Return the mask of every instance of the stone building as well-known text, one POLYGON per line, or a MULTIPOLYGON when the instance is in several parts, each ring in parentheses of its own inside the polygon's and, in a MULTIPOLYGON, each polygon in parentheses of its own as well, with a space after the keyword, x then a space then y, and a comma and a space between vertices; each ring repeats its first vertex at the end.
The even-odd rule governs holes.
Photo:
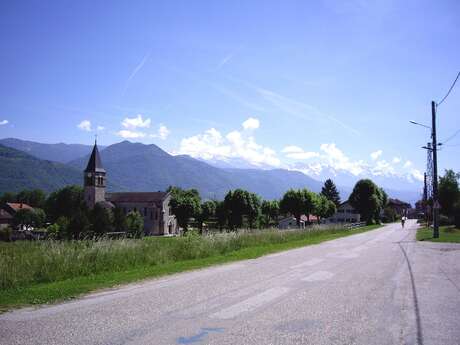
POLYGON ((145 235, 174 235, 178 233, 178 228, 176 218, 171 212, 169 204, 171 197, 170 193, 158 191, 159 192, 128 192, 106 193, 106 186, 107 178, 105 169, 103 167, 96 142, 84 173, 84 195, 87 206, 91 209, 97 204, 107 208, 120 208, 126 215, 131 211, 137 211, 143 216, 144 222, 144 231, 145 235))

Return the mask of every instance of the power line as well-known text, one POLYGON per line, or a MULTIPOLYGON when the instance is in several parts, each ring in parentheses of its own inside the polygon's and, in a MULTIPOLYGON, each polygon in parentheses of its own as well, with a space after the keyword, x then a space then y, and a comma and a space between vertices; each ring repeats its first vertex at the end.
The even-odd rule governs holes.
POLYGON ((460 73, 459 71, 454 81, 446 95, 444 97, 437 105, 438 106, 442 104, 446 98, 447 98, 454 87, 460 75, 460 73))
POLYGON ((460 133, 460 129, 458 130, 452 135, 442 142, 443 145, 455 137, 460 133))

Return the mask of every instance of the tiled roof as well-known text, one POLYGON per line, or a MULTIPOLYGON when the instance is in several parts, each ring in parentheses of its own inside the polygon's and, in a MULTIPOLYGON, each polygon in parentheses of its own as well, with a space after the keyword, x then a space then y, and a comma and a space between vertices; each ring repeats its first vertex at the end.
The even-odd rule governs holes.
POLYGON ((398 199, 394 199, 390 198, 388 202, 388 204, 398 205, 403 206, 410 206, 410 204, 402 201, 398 199))
MULTIPOLYGON (((318 219, 317 217, 313 215, 309 215, 309 219, 311 223, 312 222, 319 220, 318 219)), ((301 215, 301 220, 305 222, 309 220, 308 219, 306 215, 301 215)))
POLYGON ((106 193, 106 200, 113 203, 122 202, 155 202, 164 200, 168 194, 167 192, 122 192, 118 193, 106 193))
POLYGON ((33 209, 32 207, 27 204, 23 203, 6 203, 6 205, 10 207, 12 209, 16 211, 20 210, 21 209, 33 209))

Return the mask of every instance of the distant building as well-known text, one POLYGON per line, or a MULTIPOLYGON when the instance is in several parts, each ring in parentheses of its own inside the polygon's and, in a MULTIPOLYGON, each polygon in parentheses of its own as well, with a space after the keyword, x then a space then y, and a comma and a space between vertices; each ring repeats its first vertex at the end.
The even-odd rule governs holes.
POLYGON ((22 209, 26 209, 33 210, 33 208, 27 204, 23 203, 12 203, 6 202, 0 210, 0 229, 13 225, 13 219, 15 215, 18 211, 22 209))
POLYGON ((292 216, 286 217, 280 220, 278 226, 279 229, 294 229, 298 228, 302 229, 309 225, 313 223, 317 223, 318 222, 318 218, 317 217, 313 215, 309 215, 309 218, 305 215, 301 215, 299 223, 299 225, 297 225, 297 221, 295 217, 292 216))
POLYGON ((394 199, 390 198, 388 202, 388 203, 387 207, 392 208, 398 216, 407 216, 412 207, 409 203, 404 202, 398 199, 394 199))
POLYGON ((337 209, 336 213, 327 220, 328 222, 333 223, 357 223, 361 221, 361 216, 351 205, 349 201, 344 201, 346 202, 341 203, 337 209))
POLYGON ((87 206, 91 209, 97 204, 109 209, 120 208, 126 214, 132 211, 137 211, 143 216, 144 222, 144 231, 145 235, 173 235, 178 233, 178 228, 176 218, 171 212, 169 204, 171 197, 170 193, 158 191, 159 192, 132 192, 106 193, 106 184, 107 180, 96 142, 84 173, 84 195, 87 206))

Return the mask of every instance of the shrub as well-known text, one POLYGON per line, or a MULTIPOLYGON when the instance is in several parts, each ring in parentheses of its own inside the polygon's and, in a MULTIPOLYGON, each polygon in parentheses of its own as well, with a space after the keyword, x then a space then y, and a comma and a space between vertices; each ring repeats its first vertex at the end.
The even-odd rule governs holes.
POLYGON ((8 226, 7 227, 0 229, 0 241, 4 241, 8 242, 11 241, 12 233, 12 228, 8 226))
POLYGON ((439 220, 439 225, 441 226, 452 225, 454 221, 453 218, 451 218, 445 215, 440 215, 439 220))

